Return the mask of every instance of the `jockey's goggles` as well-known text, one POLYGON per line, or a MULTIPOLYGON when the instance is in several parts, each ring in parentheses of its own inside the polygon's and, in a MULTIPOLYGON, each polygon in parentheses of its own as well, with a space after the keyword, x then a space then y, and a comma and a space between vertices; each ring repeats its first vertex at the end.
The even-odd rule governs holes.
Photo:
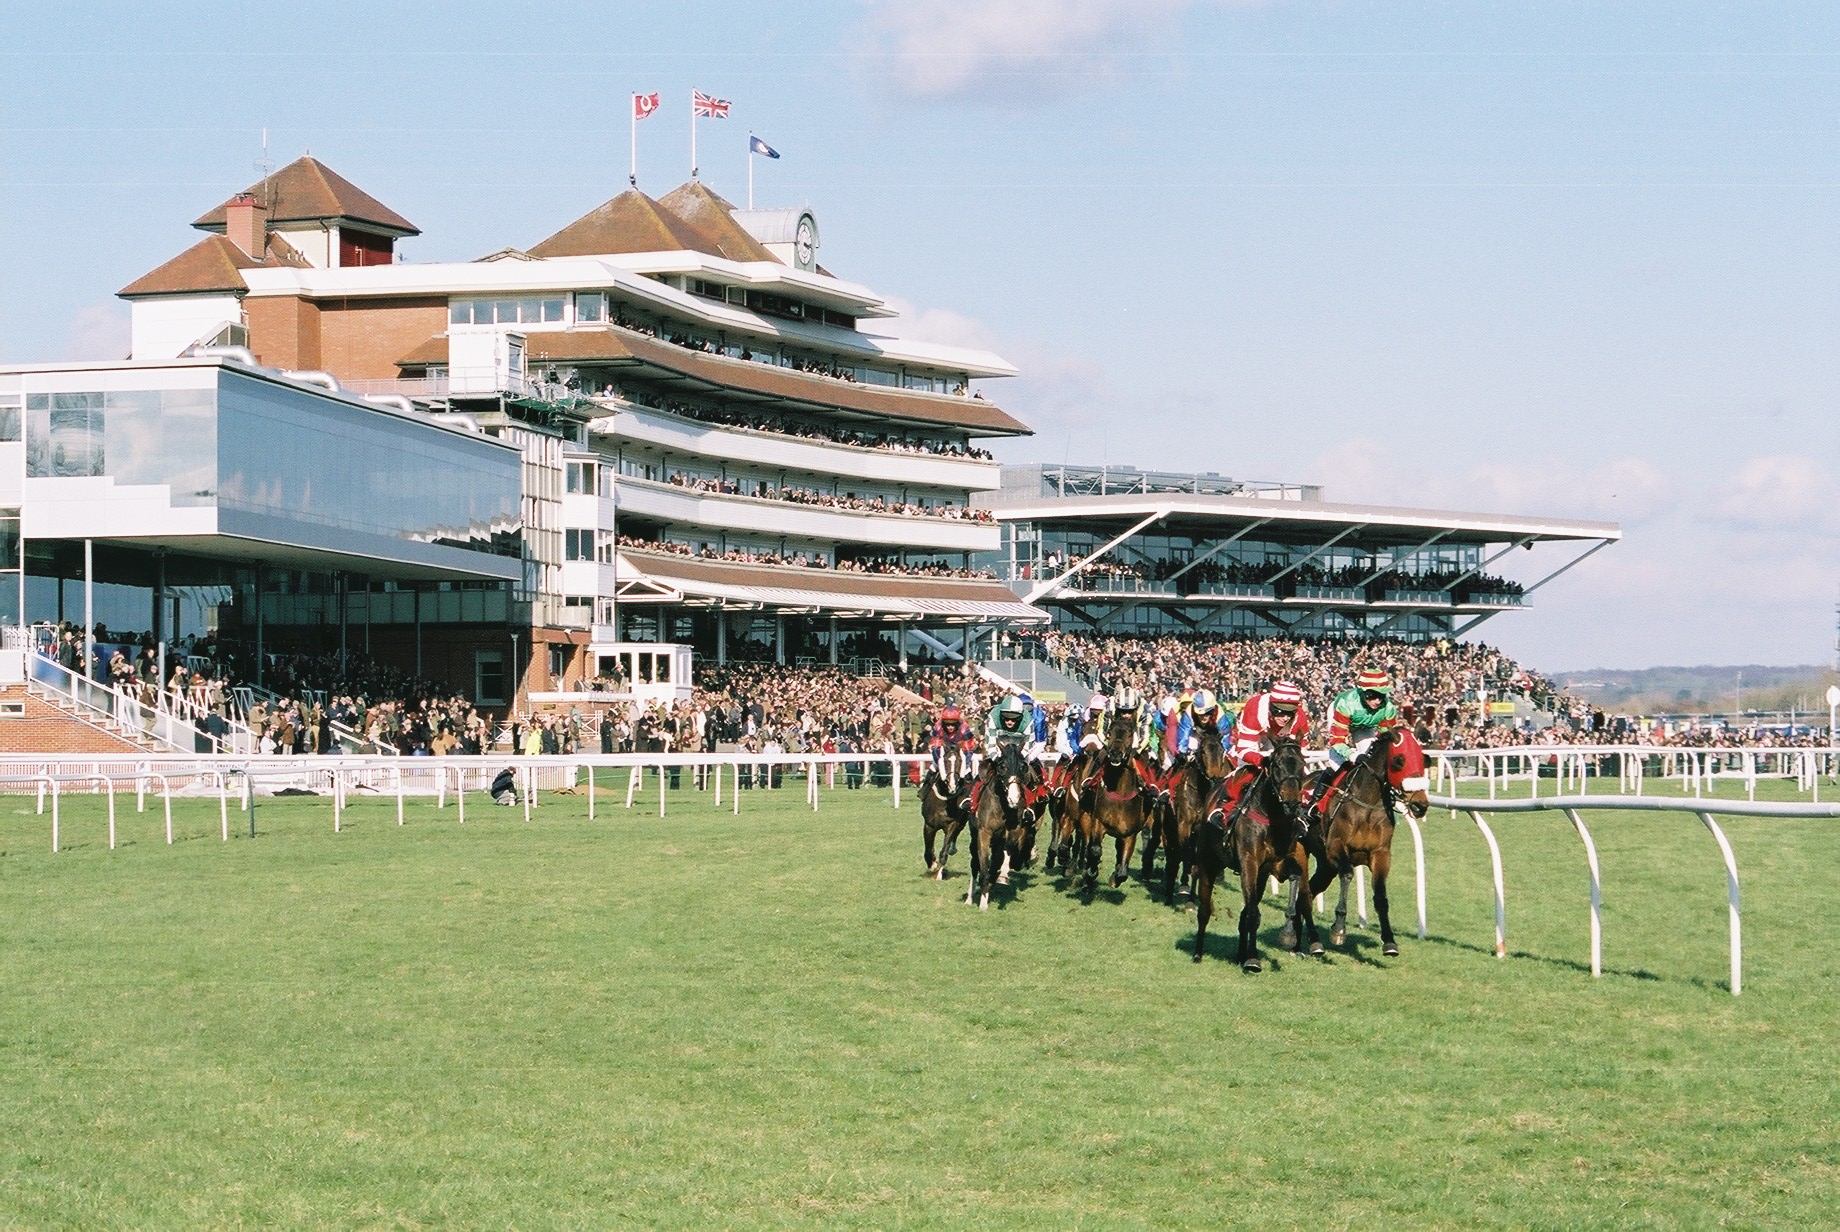
POLYGON ((1282 703, 1274 702, 1271 707, 1273 714, 1289 717, 1294 716, 1298 708, 1296 703, 1282 703))
POLYGON ((1363 690, 1360 694, 1361 700, 1371 707, 1377 707, 1386 701, 1386 694, 1376 690, 1363 690))

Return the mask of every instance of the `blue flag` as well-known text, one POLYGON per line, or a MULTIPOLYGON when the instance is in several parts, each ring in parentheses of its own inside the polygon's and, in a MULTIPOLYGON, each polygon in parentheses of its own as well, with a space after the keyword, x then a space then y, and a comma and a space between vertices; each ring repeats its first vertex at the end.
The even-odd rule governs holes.
POLYGON ((750 154, 763 156, 774 159, 778 159, 782 156, 757 136, 750 135, 750 154))

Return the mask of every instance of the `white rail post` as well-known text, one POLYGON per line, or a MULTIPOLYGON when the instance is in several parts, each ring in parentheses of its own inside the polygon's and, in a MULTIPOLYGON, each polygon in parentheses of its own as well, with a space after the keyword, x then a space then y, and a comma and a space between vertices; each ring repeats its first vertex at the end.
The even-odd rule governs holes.
POLYGON ((1418 820, 1408 811, 1401 814, 1412 832, 1415 857, 1416 904, 1417 916, 1417 936, 1420 941, 1427 940, 1427 909, 1426 880, 1423 837, 1418 820))
POLYGON ((722 802, 722 790, 723 766, 719 761, 713 764, 714 780, 714 807, 720 809, 722 802))
POLYGON ((333 769, 330 773, 332 778, 332 791, 334 810, 335 833, 342 832, 343 795, 341 789, 341 776, 339 771, 333 769))
POLYGON ((591 822, 595 820, 595 793, 596 795, 594 772, 594 765, 591 761, 586 764, 586 774, 588 797, 588 818, 591 822))
POLYGON ((535 780, 533 768, 527 760, 522 768, 525 787, 523 795, 523 803, 524 819, 527 823, 531 821, 532 798, 535 780))
POLYGON ((1727 870, 1730 944, 1730 983, 1732 995, 1741 995, 1742 947, 1739 878, 1734 855, 1725 834, 1709 812, 1700 812, 1699 817, 1712 834, 1718 845, 1727 870))
POLYGON ((642 772, 641 767, 636 764, 629 769, 629 779, 625 807, 630 810, 633 806, 642 772))
POLYGON ((162 790, 165 828, 167 845, 173 845, 173 829, 170 781, 164 774, 151 776, 159 779, 162 790))
POLYGON ((144 799, 145 795, 145 775, 137 774, 136 779, 137 813, 144 813, 145 809, 144 799))
POLYGON ((732 764, 733 782, 731 791, 732 811, 733 816, 739 816, 741 811, 740 768, 740 762, 732 764))
POLYGON ((659 789, 658 806, 658 816, 663 819, 666 809, 666 792, 667 786, 665 766, 661 763, 658 767, 658 785, 659 789))
MULTIPOLYGON (((220 822, 222 837, 222 841, 228 842, 227 772, 220 770, 217 775, 220 792, 220 822)), ((137 787, 141 780, 137 779, 137 787)))
POLYGON ((52 850, 54 854, 58 852, 60 847, 60 798, 59 787, 55 780, 49 780, 52 804, 52 850))
MULTIPOLYGON (((456 798, 458 814, 458 824, 463 826, 465 822, 465 765, 457 765, 453 768, 456 775, 456 798)), ((444 782, 444 772, 442 776, 444 782)))
POLYGON ((1499 960, 1505 958, 1505 890, 1500 852, 1495 836, 1480 811, 1471 809, 1470 815, 1484 837, 1490 852, 1493 877, 1496 943, 1496 955, 1499 960))
POLYGON ((393 767, 398 826, 402 826, 405 822, 405 807, 402 772, 400 765, 393 767))
POLYGON ((107 796, 109 831, 109 846, 111 850, 116 850, 116 814, 114 786, 112 780, 99 775, 99 780, 106 791, 107 796))
POLYGON ((1592 836, 1576 809, 1565 809, 1566 814, 1572 822, 1585 847, 1590 877, 1591 916, 1590 923, 1590 962, 1592 977, 1602 977, 1601 955, 1602 935, 1601 908, 1601 887, 1599 861, 1592 836))
POLYGON ((901 804, 901 781, 903 766, 897 757, 890 755, 892 793, 892 809, 899 811, 901 804))
POLYGON ((444 811, 446 798, 446 789, 445 768, 436 774, 437 782, 437 811, 444 811))

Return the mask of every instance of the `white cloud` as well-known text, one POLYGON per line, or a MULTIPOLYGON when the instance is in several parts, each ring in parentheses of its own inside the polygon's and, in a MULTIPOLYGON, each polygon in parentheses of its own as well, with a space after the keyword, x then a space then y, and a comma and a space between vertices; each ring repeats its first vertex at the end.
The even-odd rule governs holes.
POLYGON ((64 359, 71 361, 98 360, 118 360, 128 356, 131 348, 131 315, 128 307, 117 300, 95 302, 82 308, 72 317, 66 332, 64 359))
POLYGON ((1714 494, 1710 505, 1719 515, 1737 525, 1788 533, 1796 529, 1836 528, 1836 506, 1840 501, 1840 485, 1836 485, 1833 464, 1802 455, 1772 454, 1752 458, 1736 469, 1714 494))
MULTIPOLYGON (((906 338, 945 345, 995 351, 998 347, 988 326, 976 319, 947 309, 922 308, 892 295, 885 300, 888 307, 900 315, 888 324, 890 331, 906 338)), ((873 330, 876 326, 872 321, 867 327, 873 330)))
POLYGON ((1148 39, 1176 28, 1196 0, 873 0, 864 33, 884 64, 880 80, 898 92, 917 98, 940 98, 1001 93, 1007 100, 1024 91, 1063 93, 1115 75, 1121 54, 1143 47, 1148 39))

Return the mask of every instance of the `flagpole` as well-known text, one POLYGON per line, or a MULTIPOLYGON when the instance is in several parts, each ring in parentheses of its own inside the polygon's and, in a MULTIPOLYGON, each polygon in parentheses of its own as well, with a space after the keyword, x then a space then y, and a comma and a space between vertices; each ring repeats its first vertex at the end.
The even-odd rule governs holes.
POLYGON ((690 137, 691 171, 692 181, 698 178, 696 138, 696 109, 693 91, 693 97, 690 108, 690 137))
POLYGON ((747 158, 748 175, 747 179, 748 187, 748 208, 751 212, 754 208, 754 157, 753 146, 754 134, 750 133, 747 158))
POLYGON ((637 96, 635 95, 630 102, 629 107, 630 135, 629 142, 630 156, 629 185, 636 190, 636 130, 638 114, 637 96))

